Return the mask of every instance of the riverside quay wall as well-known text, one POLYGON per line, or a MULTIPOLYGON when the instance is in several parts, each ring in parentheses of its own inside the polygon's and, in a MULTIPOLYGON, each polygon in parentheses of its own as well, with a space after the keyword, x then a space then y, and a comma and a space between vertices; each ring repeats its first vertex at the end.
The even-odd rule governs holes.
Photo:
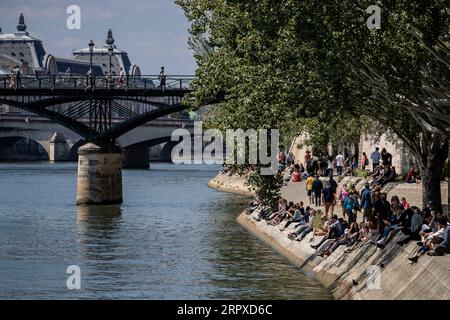
MULTIPOLYGON (((284 231, 280 231, 279 226, 272 226, 263 221, 256 221, 252 215, 241 213, 237 219, 239 223, 303 269, 313 273, 317 280, 330 290, 336 299, 366 300, 423 299, 429 299, 450 300, 450 255, 438 257, 423 256, 417 264, 410 265, 408 258, 418 248, 415 240, 402 247, 396 244, 396 238, 392 239, 383 250, 376 247, 368 242, 359 244, 352 252, 345 252, 346 246, 340 246, 330 256, 323 258, 314 254, 315 250, 309 247, 321 238, 315 236, 315 241, 310 242, 310 234, 301 242, 288 239, 287 234, 292 231, 292 226, 284 231)), ((226 174, 220 174, 210 181, 209 186, 218 190, 240 194, 250 195, 254 193, 245 185, 245 178, 226 174)), ((287 200, 298 201, 303 200, 297 196, 304 193, 303 183, 297 183, 298 191, 289 186, 283 187, 282 194, 287 200)), ((346 177, 338 184, 355 184, 358 189, 364 185, 363 180, 353 177, 346 177)), ((405 188, 401 183, 399 186, 393 185, 386 186, 390 195, 399 187, 403 192, 405 188)), ((340 208, 336 207, 336 213, 340 214, 340 208)), ((421 188, 418 184, 415 188, 421 188)))

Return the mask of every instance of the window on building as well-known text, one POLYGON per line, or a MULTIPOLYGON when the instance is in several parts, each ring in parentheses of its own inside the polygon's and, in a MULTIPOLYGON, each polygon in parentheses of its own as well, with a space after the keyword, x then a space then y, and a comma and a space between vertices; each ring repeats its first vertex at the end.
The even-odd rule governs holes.
POLYGON ((17 55, 13 52, 12 51, 11 56, 15 56, 17 55))
POLYGON ((22 57, 24 57, 24 54, 21 52, 18 54, 22 57))

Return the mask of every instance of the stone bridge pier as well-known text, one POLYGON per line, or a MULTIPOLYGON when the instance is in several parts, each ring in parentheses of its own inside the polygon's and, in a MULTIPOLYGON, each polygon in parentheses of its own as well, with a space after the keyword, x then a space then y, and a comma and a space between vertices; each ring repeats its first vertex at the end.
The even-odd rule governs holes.
POLYGON ((62 134, 55 132, 50 139, 49 141, 48 154, 50 163, 51 162, 65 161, 69 160, 70 147, 69 146, 65 138, 62 134))
POLYGON ((116 146, 104 145, 99 145, 89 142, 78 149, 78 162, 77 185, 77 205, 92 205, 115 204, 121 204, 123 200, 122 191, 122 149, 116 146))

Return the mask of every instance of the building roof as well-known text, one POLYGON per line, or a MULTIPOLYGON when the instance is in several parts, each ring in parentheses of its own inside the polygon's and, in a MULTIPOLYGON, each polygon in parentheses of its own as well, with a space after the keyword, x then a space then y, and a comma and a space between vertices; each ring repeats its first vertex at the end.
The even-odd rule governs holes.
POLYGON ((16 33, 5 34, 1 33, 0 36, 0 40, 7 41, 28 41, 32 42, 36 41, 40 41, 40 40, 30 36, 28 33, 24 32, 14 32, 16 33))
MULTIPOLYGON (((58 73, 65 73, 69 67, 72 75, 86 75, 90 68, 90 63, 86 61, 74 59, 55 57, 57 66, 58 73)), ((94 75, 103 75, 102 67, 93 63, 92 70, 94 75)))
MULTIPOLYGON (((34 70, 42 70, 53 73, 55 72, 64 73, 70 67, 72 74, 86 74, 90 65, 86 60, 91 53, 88 47, 73 51, 73 58, 68 58, 54 57, 46 53, 42 41, 32 36, 27 32, 27 28, 23 14, 20 14, 16 32, 3 34, 0 27, 0 44, 9 46, 13 49, 16 43, 27 43, 28 53, 24 53, 28 62, 30 67, 34 68, 34 70)), ((96 56, 96 60, 93 69, 94 74, 103 74, 103 70, 99 61, 106 61, 102 65, 108 64, 107 59, 109 55, 109 48, 113 48, 113 55, 117 62, 117 68, 122 68, 127 74, 140 69, 136 66, 132 66, 129 58, 127 52, 117 49, 111 29, 107 32, 106 45, 102 47, 94 47, 92 54, 96 56)), ((15 57, 14 49, 10 55, 15 57)))

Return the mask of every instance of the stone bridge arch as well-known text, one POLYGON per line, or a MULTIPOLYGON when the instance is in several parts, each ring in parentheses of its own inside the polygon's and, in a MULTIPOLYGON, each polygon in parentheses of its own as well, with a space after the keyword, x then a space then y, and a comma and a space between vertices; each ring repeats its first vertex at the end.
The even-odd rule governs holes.
POLYGON ((48 160, 52 162, 63 161, 67 161, 71 160, 69 157, 69 153, 76 141, 70 140, 66 140, 65 136, 61 133, 52 131, 41 131, 29 130, 14 129, 10 130, 0 130, 0 140, 4 139, 3 141, 8 144, 4 144, 5 147, 14 148, 14 145, 9 145, 15 139, 20 143, 26 143, 30 144, 30 141, 34 142, 41 146, 46 152, 48 160))
POLYGON ((4 136, 0 138, 0 161, 39 161, 49 161, 49 145, 44 145, 38 141, 30 138, 18 136, 4 136))

